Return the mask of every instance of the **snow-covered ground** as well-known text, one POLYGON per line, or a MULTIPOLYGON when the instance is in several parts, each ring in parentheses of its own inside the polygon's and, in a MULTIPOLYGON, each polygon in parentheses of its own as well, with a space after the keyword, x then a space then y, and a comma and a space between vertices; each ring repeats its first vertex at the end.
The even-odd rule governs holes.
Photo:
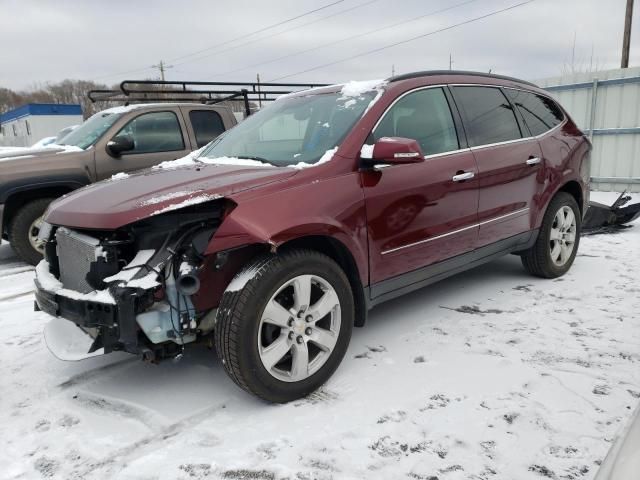
POLYGON ((214 353, 204 348, 189 348, 181 362, 150 366, 122 353, 73 363, 60 362, 49 353, 41 337, 47 315, 32 312, 32 268, 18 261, 6 243, 0 250, 0 478, 121 479, 437 479, 592 479, 613 438, 640 401, 640 222, 632 227, 620 233, 583 237, 574 268, 564 277, 551 281, 526 276, 516 256, 504 258, 373 309, 366 329, 355 329, 349 350, 339 370, 319 392, 287 405, 266 405, 238 389, 225 375, 214 353))

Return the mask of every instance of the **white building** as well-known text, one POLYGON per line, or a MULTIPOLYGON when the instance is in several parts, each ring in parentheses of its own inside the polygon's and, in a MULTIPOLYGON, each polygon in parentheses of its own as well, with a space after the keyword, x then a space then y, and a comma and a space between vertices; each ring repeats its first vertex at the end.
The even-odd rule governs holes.
POLYGON ((39 140, 45 137, 55 136, 60 130, 66 127, 83 123, 82 111, 80 105, 72 104, 26 104, 16 109, 0 114, 0 146, 10 146, 27 147, 32 145, 39 140))

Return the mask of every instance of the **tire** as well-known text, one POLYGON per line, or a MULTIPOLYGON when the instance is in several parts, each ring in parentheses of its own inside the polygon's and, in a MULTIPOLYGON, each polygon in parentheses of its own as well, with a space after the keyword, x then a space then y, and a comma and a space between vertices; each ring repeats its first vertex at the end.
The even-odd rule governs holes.
MULTIPOLYGON (((225 292, 218 308, 215 331, 216 351, 227 373, 241 388, 269 402, 284 403, 306 396, 325 383, 338 367, 348 347, 355 317, 353 296, 347 276, 332 259, 318 252, 310 250, 290 250, 277 255, 260 256, 238 273, 225 292), (304 298, 304 294, 297 296, 296 291, 303 291, 308 279, 309 307, 302 316, 290 313, 296 308, 296 298, 304 298), (300 360, 295 365, 301 365, 305 358, 309 359, 306 369, 294 367, 294 359, 300 360), (334 306, 323 318, 324 305, 334 306), (271 324, 269 311, 280 325, 271 324), (272 362, 285 352, 279 363, 272 362), (318 339, 325 343, 314 343, 318 339)), ((306 309, 298 303, 302 311, 306 309)))
POLYGON ((48 206, 54 199, 50 198, 42 198, 28 203, 18 210, 11 222, 8 229, 8 236, 11 246, 20 258, 31 265, 35 265, 42 260, 43 256, 42 251, 38 251, 30 239, 30 231, 36 227, 35 222, 42 217, 48 206))
POLYGON ((536 242, 532 247, 521 254, 522 265, 530 274, 544 278, 554 278, 564 275, 570 268, 574 261, 579 245, 582 219, 579 207, 573 196, 565 192, 559 192, 552 199, 545 213, 541 227, 536 242), (563 215, 567 223, 569 216, 569 209, 572 213, 574 218, 573 228, 564 226, 559 220, 563 215), (569 247, 569 241, 573 237, 570 253, 562 245, 569 247), (560 236, 561 241, 554 238, 560 236))

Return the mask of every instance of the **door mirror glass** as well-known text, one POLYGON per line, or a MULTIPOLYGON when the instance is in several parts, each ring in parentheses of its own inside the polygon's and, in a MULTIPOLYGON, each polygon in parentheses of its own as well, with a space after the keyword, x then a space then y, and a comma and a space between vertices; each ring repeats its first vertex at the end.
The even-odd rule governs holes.
POLYGON ((110 154, 115 157, 119 157, 123 152, 132 151, 135 147, 134 142, 132 138, 128 136, 124 135, 119 135, 110 140, 107 144, 107 149, 110 154))
POLYGON ((375 164, 399 164, 416 163, 424 161, 424 156, 418 142, 413 139, 398 137, 381 137, 374 145, 371 161, 375 164))

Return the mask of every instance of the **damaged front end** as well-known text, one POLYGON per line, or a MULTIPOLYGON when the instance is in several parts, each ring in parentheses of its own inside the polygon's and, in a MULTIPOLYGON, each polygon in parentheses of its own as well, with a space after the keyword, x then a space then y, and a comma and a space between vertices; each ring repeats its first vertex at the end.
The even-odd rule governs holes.
POLYGON ((56 317, 44 330, 48 346, 58 358, 73 360, 115 351, 123 351, 144 356, 145 360, 154 361, 178 355, 186 344, 205 337, 213 331, 216 309, 198 310, 193 302, 200 288, 200 270, 205 260, 204 253, 211 238, 220 224, 229 205, 220 199, 213 201, 150 217, 113 231, 80 230, 61 227, 46 229, 45 259, 36 268, 36 308, 56 317))

